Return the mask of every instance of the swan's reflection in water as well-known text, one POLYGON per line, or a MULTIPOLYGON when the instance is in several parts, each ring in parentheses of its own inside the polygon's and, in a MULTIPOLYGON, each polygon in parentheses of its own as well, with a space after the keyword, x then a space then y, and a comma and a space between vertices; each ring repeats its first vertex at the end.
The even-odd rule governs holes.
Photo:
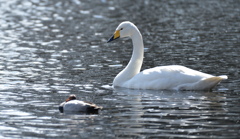
POLYGON ((115 88, 114 92, 116 96, 123 103, 119 104, 116 104, 116 109, 118 110, 113 116, 117 119, 122 119, 116 123, 119 130, 115 130, 115 133, 120 136, 124 135, 126 136, 146 134, 151 134, 150 137, 162 137, 160 136, 169 137, 178 137, 176 136, 188 137, 186 136, 196 137, 197 133, 201 133, 203 137, 205 136, 207 137, 209 132, 218 132, 218 130, 214 128, 218 126, 224 125, 225 120, 223 120, 227 112, 223 107, 225 105, 224 100, 225 98, 222 93, 214 92, 198 92, 186 91, 182 92, 174 91, 163 91, 141 90, 134 90, 122 88, 115 88))

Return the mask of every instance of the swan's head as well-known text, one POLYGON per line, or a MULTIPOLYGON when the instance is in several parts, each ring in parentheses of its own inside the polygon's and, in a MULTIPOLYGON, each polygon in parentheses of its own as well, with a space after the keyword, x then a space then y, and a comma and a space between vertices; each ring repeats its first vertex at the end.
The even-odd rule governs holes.
POLYGON ((114 31, 114 35, 107 41, 110 42, 119 38, 130 37, 132 36, 132 33, 135 32, 133 31, 137 29, 135 25, 132 23, 128 21, 127 21, 120 23, 118 27, 117 26, 115 33, 114 31))
POLYGON ((66 98, 66 102, 70 101, 71 100, 75 100, 76 98, 76 97, 73 93, 72 96, 71 94, 67 100, 66 98))

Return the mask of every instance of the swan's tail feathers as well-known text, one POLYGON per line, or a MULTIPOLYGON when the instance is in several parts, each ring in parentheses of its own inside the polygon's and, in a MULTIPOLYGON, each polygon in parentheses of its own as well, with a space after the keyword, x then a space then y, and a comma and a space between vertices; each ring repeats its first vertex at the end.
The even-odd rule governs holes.
POLYGON ((219 83, 223 80, 227 79, 228 77, 225 75, 221 75, 223 76, 219 76, 207 78, 198 82, 195 86, 197 86, 195 87, 200 89, 198 90, 212 90, 212 88, 213 88, 219 83))
POLYGON ((223 80, 227 79, 228 77, 225 75, 221 75, 223 76, 217 76, 204 79, 197 82, 193 84, 191 83, 181 85, 175 88, 178 90, 209 90, 207 91, 211 90, 219 83, 223 80))
POLYGON ((224 75, 222 75, 217 77, 223 78, 221 79, 223 80, 228 79, 228 76, 224 75))

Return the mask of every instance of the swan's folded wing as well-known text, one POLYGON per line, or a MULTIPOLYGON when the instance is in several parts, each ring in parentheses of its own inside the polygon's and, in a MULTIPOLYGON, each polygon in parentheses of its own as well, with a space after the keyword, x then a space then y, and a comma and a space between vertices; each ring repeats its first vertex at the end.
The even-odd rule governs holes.
POLYGON ((221 82, 222 80, 227 79, 227 76, 223 75, 225 76, 220 76, 212 77, 201 80, 198 82, 191 84, 193 83, 184 84, 180 85, 177 87, 175 88, 178 90, 212 90, 212 88, 214 88, 217 84, 221 82))
POLYGON ((145 70, 136 75, 131 79, 128 81, 124 83, 123 87, 129 88, 142 89, 147 89, 160 90, 164 89, 191 90, 210 90, 215 86, 222 80, 227 79, 227 76, 224 75, 220 76, 215 76, 201 72, 181 66, 176 65, 173 65, 169 66, 165 66, 157 67, 145 70))

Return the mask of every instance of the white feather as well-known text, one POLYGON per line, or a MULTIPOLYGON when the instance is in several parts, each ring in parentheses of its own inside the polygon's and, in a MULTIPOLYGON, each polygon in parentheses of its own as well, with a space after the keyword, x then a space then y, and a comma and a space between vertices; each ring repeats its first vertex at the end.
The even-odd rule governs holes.
POLYGON ((85 101, 76 100, 72 100, 67 102, 66 102, 63 107, 65 113, 66 112, 75 112, 73 111, 77 112, 86 111, 87 107, 88 107, 87 103, 83 102, 85 101))

